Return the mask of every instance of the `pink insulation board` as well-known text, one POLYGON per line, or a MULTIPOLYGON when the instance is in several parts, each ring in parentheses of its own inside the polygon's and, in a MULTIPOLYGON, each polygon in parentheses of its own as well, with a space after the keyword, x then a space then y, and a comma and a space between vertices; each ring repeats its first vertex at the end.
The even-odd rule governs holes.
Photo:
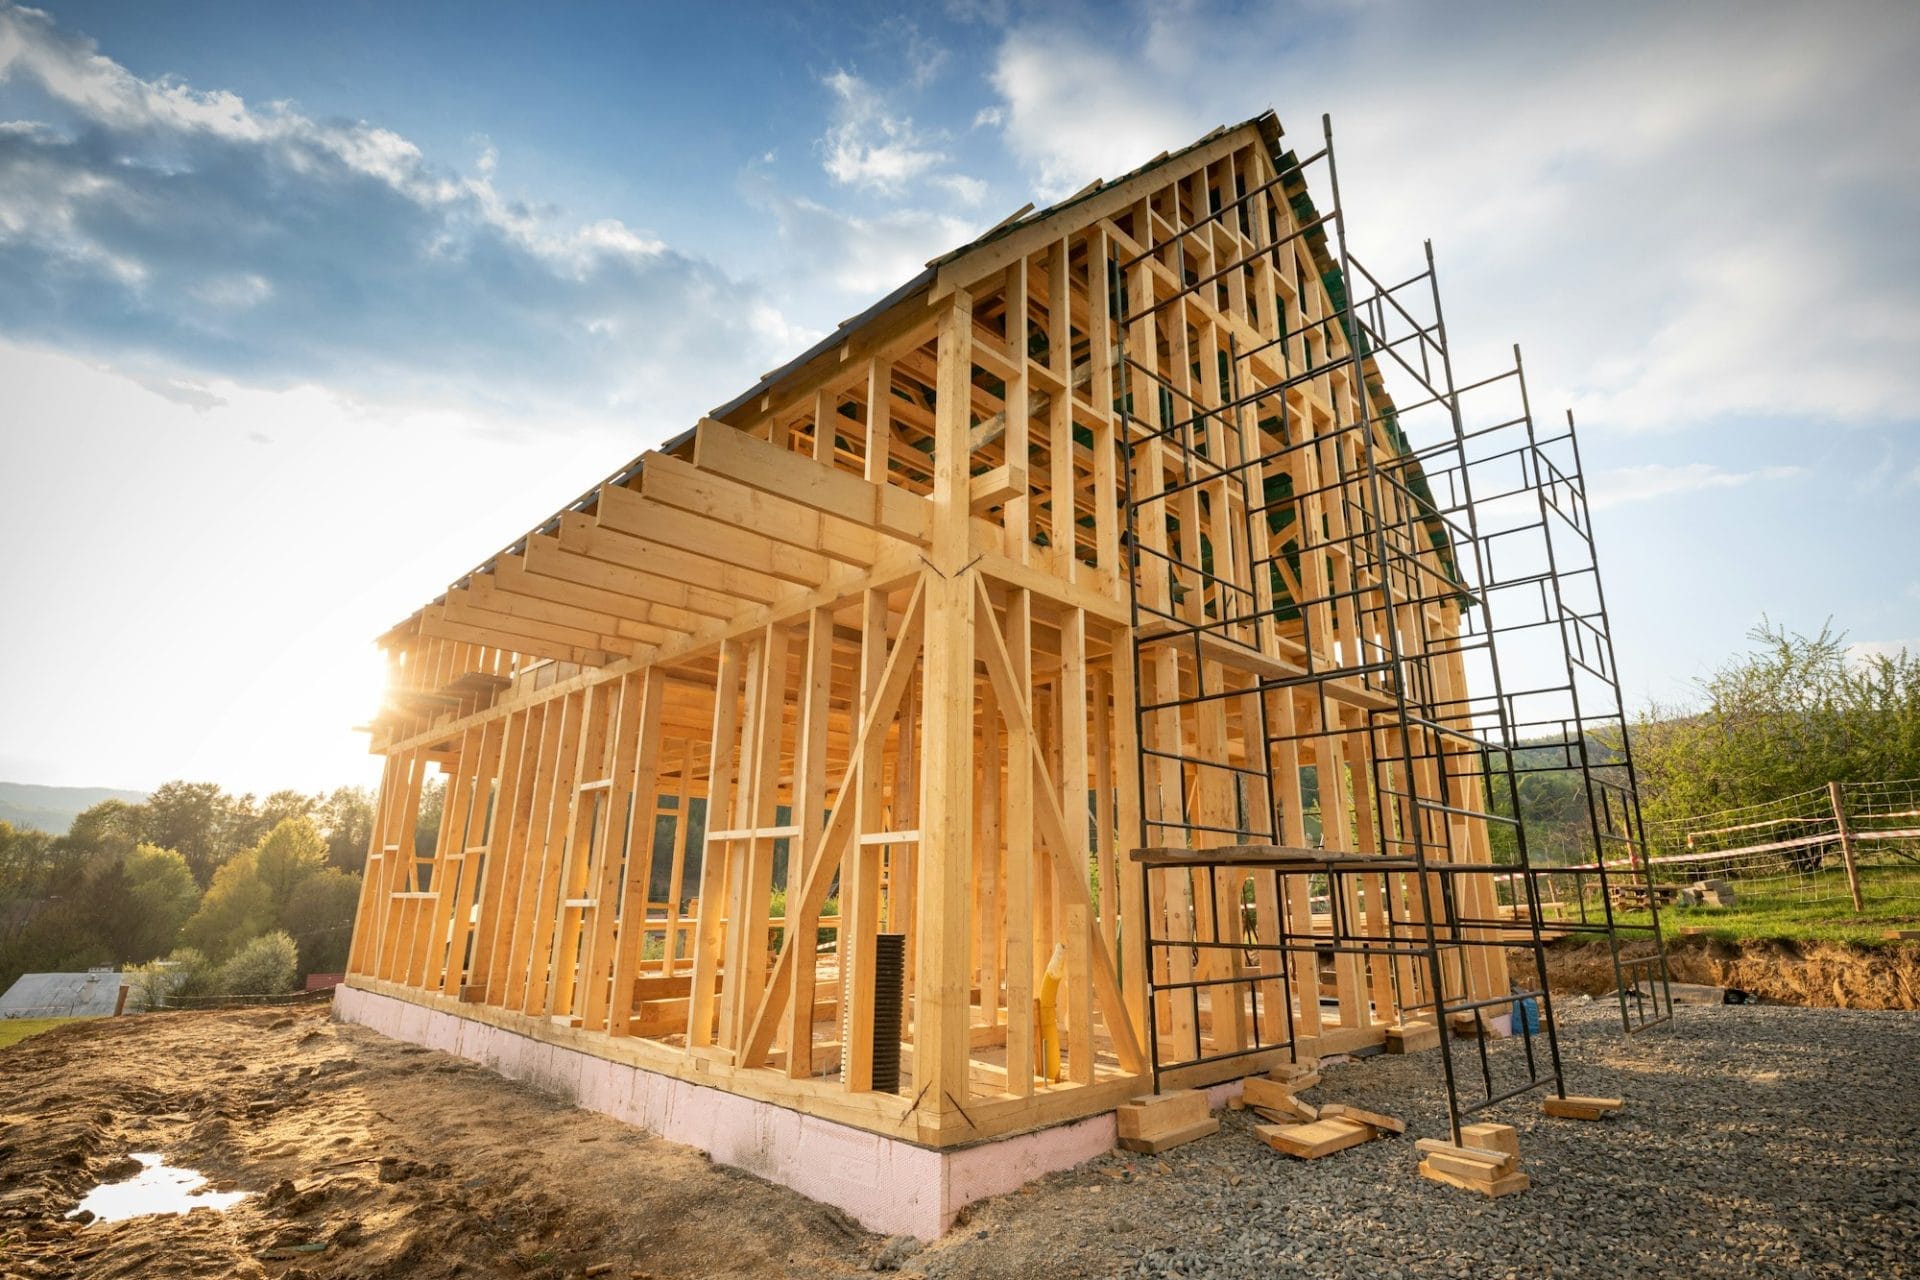
POLYGON ((391 1037, 447 1052, 587 1108, 705 1152, 717 1162, 731 1165, 841 1209, 873 1231, 935 1240, 967 1204, 1016 1189, 1035 1178, 1085 1162, 1114 1148, 1116 1133, 1111 1113, 962 1148, 935 1150, 603 1058, 402 1000, 344 985, 335 989, 334 1016, 391 1037))

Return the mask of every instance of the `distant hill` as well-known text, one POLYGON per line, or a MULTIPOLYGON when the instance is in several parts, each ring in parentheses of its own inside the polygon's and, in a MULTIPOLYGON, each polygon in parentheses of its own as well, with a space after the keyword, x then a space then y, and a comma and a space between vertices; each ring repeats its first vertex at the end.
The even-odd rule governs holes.
POLYGON ((65 834, 79 813, 106 799, 119 799, 132 804, 146 800, 146 792, 99 787, 66 787, 0 782, 0 819, 19 827, 33 827, 56 835, 65 834))

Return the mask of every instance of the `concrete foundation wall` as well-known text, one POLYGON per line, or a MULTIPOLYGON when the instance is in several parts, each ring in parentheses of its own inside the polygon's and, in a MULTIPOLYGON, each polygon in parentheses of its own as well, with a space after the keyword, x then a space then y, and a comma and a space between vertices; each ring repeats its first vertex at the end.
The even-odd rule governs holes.
POLYGON ((938 1151, 536 1040, 509 1030, 343 985, 334 993, 334 1017, 404 1041, 447 1052, 604 1114, 707 1153, 710 1157, 839 1208, 871 1230, 934 1240, 968 1203, 1016 1189, 1034 1178, 1082 1163, 1113 1148, 1116 1136, 1112 1113, 976 1145, 938 1151))

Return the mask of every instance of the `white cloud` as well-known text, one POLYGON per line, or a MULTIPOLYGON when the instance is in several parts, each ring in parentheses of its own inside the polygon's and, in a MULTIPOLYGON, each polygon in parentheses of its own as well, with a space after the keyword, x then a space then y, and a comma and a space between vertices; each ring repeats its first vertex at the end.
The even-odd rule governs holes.
POLYGON ((826 288, 866 304, 915 277, 930 259, 972 239, 983 228, 980 222, 929 210, 905 208, 868 216, 847 214, 803 197, 769 195, 765 198, 778 219, 783 244, 789 249, 792 284, 796 289, 826 288))
POLYGON ((929 179, 930 185, 947 192, 955 199, 966 205, 977 205, 984 200, 988 192, 988 184, 981 180, 963 175, 953 174, 949 175, 937 175, 929 179))
POLYGON ((1847 644, 1846 653, 1857 664, 1876 657, 1894 659, 1913 654, 1920 654, 1920 636, 1912 639, 1880 641, 1857 641, 1847 644))
POLYGON ((949 61, 949 51, 921 32, 916 24, 899 19, 900 24, 898 32, 901 55, 909 70, 909 83, 914 90, 924 88, 936 79, 949 61))
POLYGON ((847 71, 837 69, 823 80, 835 98, 834 118, 820 142, 824 169, 837 183, 897 192, 909 181, 947 161, 947 155, 921 138, 909 117, 893 115, 870 85, 847 71))
POLYGON ((1730 471, 1713 464, 1691 463, 1678 465, 1650 464, 1605 470, 1589 477, 1587 487, 1590 507, 1595 510, 1707 490, 1741 487, 1756 481, 1775 481, 1799 478, 1806 474, 1805 468, 1797 466, 1770 466, 1741 471, 1730 471))
POLYGON ((1015 30, 1002 43, 991 80, 1004 103, 993 111, 1004 120, 1006 144, 1031 177, 1043 201, 1061 199, 1097 177, 1111 177, 1133 168, 1162 149, 1183 144, 1211 126, 1196 124, 1207 108, 1184 94, 1142 92, 1141 77, 1158 75, 1156 50, 1150 45, 1137 50, 1113 51, 1087 47, 1063 32, 1015 30))
MULTIPOLYGON (((1576 404, 1586 427, 1682 429, 1753 416, 1848 424, 1910 419, 1919 397, 1920 243, 1904 231, 1920 220, 1920 167, 1903 161, 1920 135, 1920 103, 1907 73, 1920 51, 1911 5, 1880 0, 1812 7, 1780 3, 1434 6, 1387 0, 1356 13, 1340 5, 1233 10, 1204 1, 1168 8, 1136 0, 1112 20, 1092 27, 1038 13, 1016 19, 997 47, 992 75, 1008 148, 1044 197, 1056 198, 1258 111, 1267 85, 1301 155, 1320 147, 1319 112, 1332 111, 1353 246, 1382 277, 1399 278, 1430 235, 1439 255, 1458 373, 1489 371, 1515 335, 1527 339, 1539 405, 1576 404)), ((1310 176, 1316 201, 1330 204, 1324 165, 1310 176)))
POLYGON ((679 426, 783 356, 767 294, 614 218, 576 222, 526 204, 495 186, 496 152, 485 141, 469 174, 435 163, 406 137, 370 123, 314 120, 286 102, 251 105, 235 94, 137 77, 37 11, 0 5, 0 111, 30 118, 0 125, 0 331, 107 360, 161 386, 227 377, 258 387, 320 382, 346 393, 397 402, 482 404, 550 414, 556 407, 637 410, 679 426))

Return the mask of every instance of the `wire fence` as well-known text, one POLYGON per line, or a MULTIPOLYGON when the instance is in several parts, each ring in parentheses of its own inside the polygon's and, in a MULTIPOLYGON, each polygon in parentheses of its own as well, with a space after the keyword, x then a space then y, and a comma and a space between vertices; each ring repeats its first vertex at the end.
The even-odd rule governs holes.
POLYGON ((258 1006, 298 1005, 324 1003, 332 999, 335 988, 329 987, 314 991, 229 995, 203 995, 197 996, 167 995, 153 1011, 212 1009, 258 1006))
MULTIPOLYGON (((118 1012, 129 1015, 138 1013, 267 1006, 319 1004, 332 1000, 335 988, 279 993, 205 995, 166 994, 150 1007, 137 975, 127 975, 128 997, 118 1012)), ((67 1002, 35 1006, 14 1006, 0 1011, 0 1021, 116 1016, 114 1011, 67 1002)))
POLYGON ((1737 906, 1743 899, 1807 904, 1847 902, 1858 912, 1871 903, 1920 896, 1920 778, 1858 783, 1835 783, 1749 805, 1648 824, 1649 866, 1654 882, 1679 905, 1737 906))

